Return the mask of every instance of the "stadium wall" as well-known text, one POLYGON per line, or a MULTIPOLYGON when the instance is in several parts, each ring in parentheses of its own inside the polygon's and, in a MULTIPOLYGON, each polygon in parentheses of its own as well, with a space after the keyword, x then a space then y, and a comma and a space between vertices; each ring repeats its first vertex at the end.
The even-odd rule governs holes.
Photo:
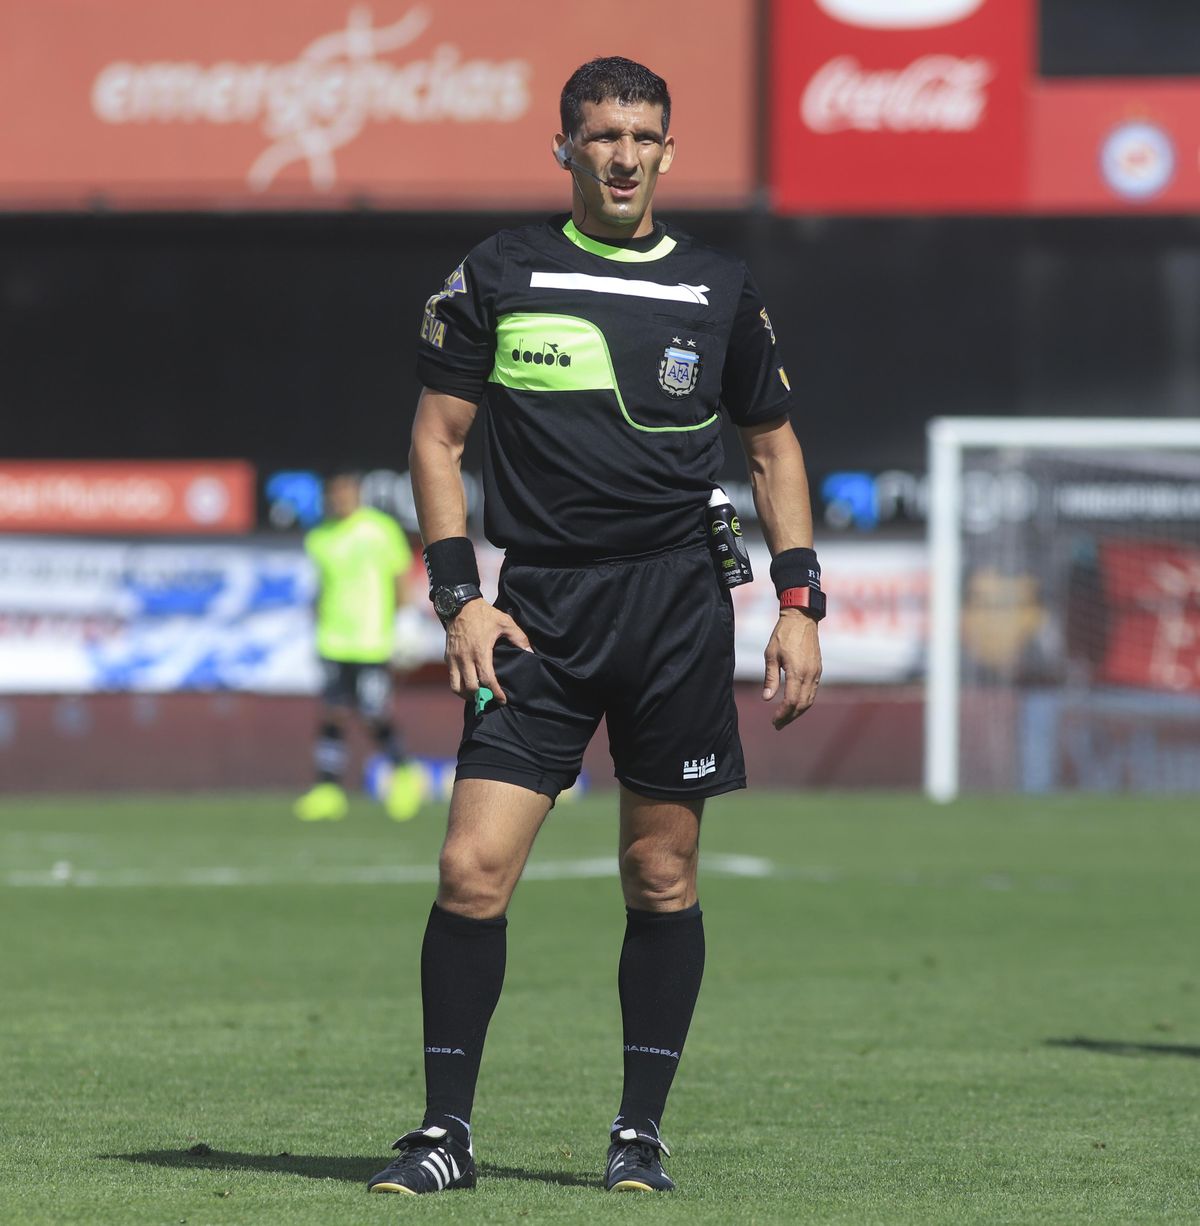
MULTIPOLYGON (((23 695, 0 698, 0 791, 7 794, 232 789, 301 789, 310 779, 310 748, 316 708, 313 698, 218 692, 165 694, 23 695)), ((863 787, 916 789, 920 784, 922 695, 919 687, 840 687, 824 690, 817 706, 797 726, 779 733, 770 724, 770 710, 756 685, 738 686, 739 715, 752 787, 809 788, 863 787)), ((400 689, 396 708, 412 754, 437 760, 453 755, 461 728, 461 702, 440 685, 416 685, 400 689)), ((599 791, 614 786, 604 729, 599 730, 584 761, 590 787, 599 791)), ((355 745, 360 768, 369 752, 360 738, 355 745)))
MULTIPOLYGON (((7 407, 3 453, 10 459, 240 459, 263 471, 344 463, 402 469, 419 387, 413 367, 422 304, 470 249, 497 226, 532 220, 531 215, 361 215, 327 216, 0 217, 0 286, 4 293, 6 360, 0 368, 0 399, 7 407)), ((1198 242, 1191 218, 1020 219, 1016 218, 784 219, 746 213, 693 213, 676 219, 697 237, 744 254, 765 298, 797 395, 795 420, 816 476, 843 469, 924 468, 926 420, 936 415, 1186 415, 1194 413, 1200 332, 1185 324, 1196 317, 1198 242)), ((471 444, 466 463, 478 470, 478 450, 471 444)))

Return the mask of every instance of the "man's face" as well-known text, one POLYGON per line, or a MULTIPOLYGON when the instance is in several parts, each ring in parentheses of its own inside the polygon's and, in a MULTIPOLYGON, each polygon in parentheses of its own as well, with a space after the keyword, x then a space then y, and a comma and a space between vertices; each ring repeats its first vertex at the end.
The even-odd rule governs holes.
POLYGON ((342 519, 353 513, 359 507, 360 497, 358 484, 353 477, 341 476, 330 479, 325 485, 325 507, 326 515, 335 519, 342 519))
MULTIPOLYGON (((583 215, 585 231, 603 236, 625 238, 644 236, 652 229, 651 203, 658 175, 668 170, 674 155, 674 138, 663 136, 662 105, 646 103, 625 104, 613 98, 600 103, 584 102, 581 125, 571 139, 571 158, 577 167, 586 168, 605 182, 601 183, 578 170, 572 174, 586 212, 576 207, 576 212, 583 215)), ((556 149, 566 139, 561 135, 555 138, 556 149)))

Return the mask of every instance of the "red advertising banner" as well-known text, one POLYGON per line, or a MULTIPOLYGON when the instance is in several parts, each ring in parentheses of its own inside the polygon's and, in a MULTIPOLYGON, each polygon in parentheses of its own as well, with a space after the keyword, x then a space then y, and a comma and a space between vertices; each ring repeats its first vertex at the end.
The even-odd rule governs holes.
POLYGON ((109 463, 105 462, 6 462, 0 462, 0 532, 20 533, 35 532, 137 534, 247 533, 254 525, 254 469, 242 461, 109 463))
POLYGON ((0 6, 0 110, 7 118, 0 133, 0 207, 76 207, 100 203, 117 207, 326 207, 367 202, 380 206, 482 208, 561 205, 568 195, 566 177, 550 156, 561 86, 575 66, 602 53, 642 54, 671 87, 679 157, 662 184, 661 200, 672 205, 744 205, 753 187, 755 0, 693 0, 685 15, 665 0, 610 0, 601 14, 582 4, 548 7, 533 0, 460 0, 452 5, 394 0, 38 0, 0 6), (676 28, 680 37, 644 37, 676 28))
POLYGON ((1032 96, 1029 205, 1041 211, 1129 212, 1177 212, 1193 210, 1200 202, 1200 80, 1178 79, 1105 79, 1099 80, 1039 82, 1032 96))
POLYGON ((1034 36, 1034 0, 774 0, 772 40, 772 184, 774 204, 782 211, 862 212, 1004 210, 1020 208, 1024 198, 1028 88, 1034 36))
POLYGON ((1200 692, 1200 549, 1132 541, 1104 543, 1100 555, 1105 592, 1110 615, 1102 678, 1109 682, 1158 690, 1200 692))

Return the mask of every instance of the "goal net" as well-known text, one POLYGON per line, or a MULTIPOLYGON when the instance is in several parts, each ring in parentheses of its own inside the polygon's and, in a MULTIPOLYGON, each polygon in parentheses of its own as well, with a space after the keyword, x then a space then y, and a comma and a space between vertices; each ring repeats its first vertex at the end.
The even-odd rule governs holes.
POLYGON ((941 418, 930 423, 930 623, 926 715, 925 785, 930 796, 945 801, 962 791, 1200 791, 1200 419, 1029 419, 941 418))

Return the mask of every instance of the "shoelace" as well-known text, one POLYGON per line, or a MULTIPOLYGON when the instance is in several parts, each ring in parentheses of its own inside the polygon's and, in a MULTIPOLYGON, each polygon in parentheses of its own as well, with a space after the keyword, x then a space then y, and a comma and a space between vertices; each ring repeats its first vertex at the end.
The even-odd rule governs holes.
POLYGON ((423 1146, 407 1147, 399 1152, 398 1157, 391 1162, 385 1170, 398 1172, 397 1173, 421 1167, 422 1163, 432 1154, 446 1155, 443 1159, 449 1168, 448 1153, 442 1147, 431 1145, 423 1146))
POLYGON ((614 1157, 614 1162, 626 1155, 632 1155, 636 1160, 634 1164, 639 1166, 652 1167, 658 1158, 658 1148, 648 1142, 637 1141, 624 1144, 622 1148, 614 1157))

